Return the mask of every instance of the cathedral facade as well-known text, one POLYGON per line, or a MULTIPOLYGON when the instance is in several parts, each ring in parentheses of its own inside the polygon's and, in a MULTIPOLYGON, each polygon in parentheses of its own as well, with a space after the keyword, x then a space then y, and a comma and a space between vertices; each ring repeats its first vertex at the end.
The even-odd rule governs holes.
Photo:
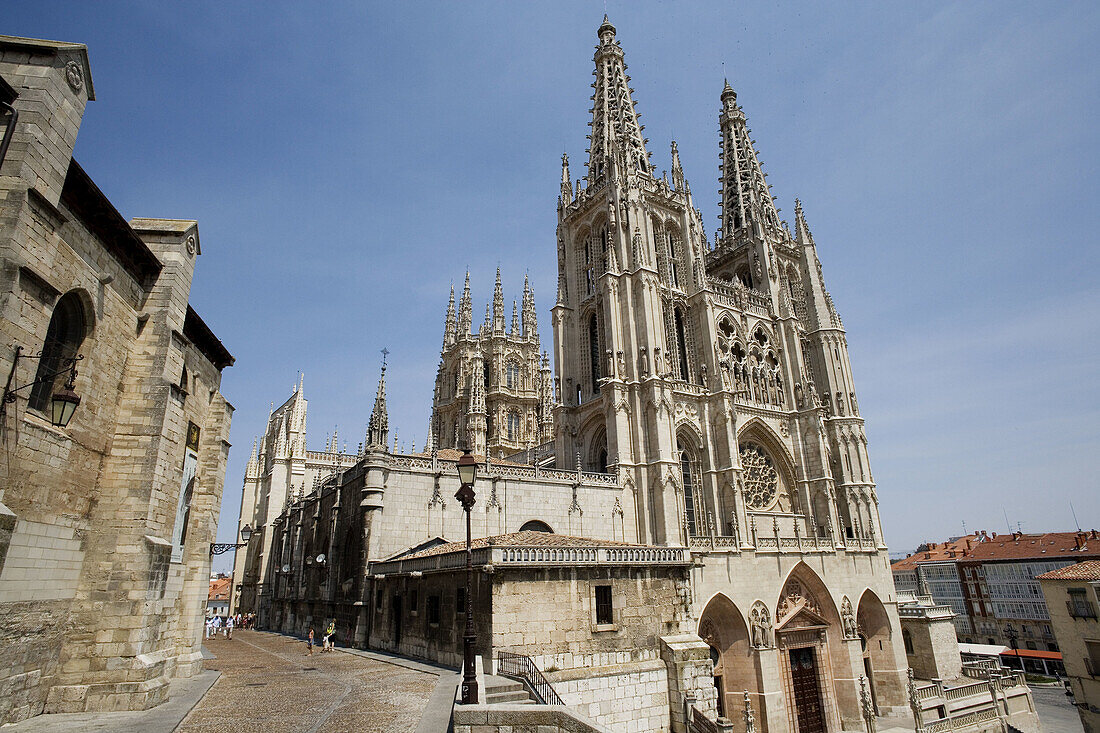
POLYGON ((528 655, 569 691, 565 703, 592 712, 597 686, 627 689, 637 675, 657 674, 668 690, 665 718, 652 715, 631 730, 684 730, 690 700, 709 718, 754 719, 758 731, 861 731, 868 708, 884 716, 907 710, 906 666, 894 589, 842 322, 826 289, 816 247, 800 203, 792 231, 779 217, 736 94, 727 82, 720 95, 721 163, 721 228, 708 239, 673 141, 670 177, 656 175, 633 101, 622 48, 606 18, 598 30, 586 174, 574 183, 563 155, 557 231, 558 293, 552 309, 554 383, 538 350, 534 302, 525 288, 522 316, 507 331, 499 279, 492 309, 475 337, 467 286, 456 315, 452 293, 433 404, 432 441, 423 455, 395 455, 387 446, 383 380, 363 455, 284 507, 270 511, 264 562, 278 580, 255 598, 266 625, 300 631, 315 619, 336 616, 353 642, 443 660, 456 652, 414 609, 427 600, 430 620, 448 594, 428 586, 436 544, 464 537, 464 513, 454 500, 456 447, 470 447, 483 463, 473 527, 495 558, 476 576, 496 585, 490 624, 478 637, 487 662, 499 650, 528 655), (570 650, 550 652, 555 631, 533 606, 507 602, 523 585, 501 592, 491 575, 506 560, 546 571, 525 576, 528 585, 566 579, 555 602, 595 621, 568 627, 570 650), (608 646, 629 624, 647 623, 644 598, 618 617, 609 610, 645 580, 675 607, 627 646, 608 646), (553 460, 524 465, 498 458, 551 441, 553 460), (606 557, 607 592, 585 584, 592 565, 570 559, 606 557), (538 527, 562 535, 554 544, 532 543, 524 530, 538 527), (508 383, 510 359, 517 363, 519 380, 508 383), (614 623, 597 624, 601 608, 614 623), (506 415, 520 415, 513 434, 506 415), (496 607, 519 608, 498 618, 496 607), (672 554, 644 555, 655 547, 672 554))

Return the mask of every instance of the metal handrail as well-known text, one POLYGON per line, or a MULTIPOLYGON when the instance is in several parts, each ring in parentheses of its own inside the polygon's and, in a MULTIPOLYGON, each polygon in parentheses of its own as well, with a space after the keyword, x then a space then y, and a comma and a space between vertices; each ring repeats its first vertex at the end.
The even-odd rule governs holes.
POLYGON ((520 654, 498 650, 495 652, 497 663, 497 672, 504 676, 522 679, 532 691, 541 704, 552 705, 564 705, 557 693, 546 679, 530 657, 520 654))

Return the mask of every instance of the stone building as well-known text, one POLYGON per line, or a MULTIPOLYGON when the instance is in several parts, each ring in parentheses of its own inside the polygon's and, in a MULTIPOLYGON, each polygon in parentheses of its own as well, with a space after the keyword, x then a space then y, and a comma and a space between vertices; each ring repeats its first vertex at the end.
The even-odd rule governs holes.
POLYGON ((291 502, 317 488, 322 477, 351 466, 358 460, 358 455, 339 450, 339 435, 336 429, 326 441, 325 451, 311 451, 306 448, 306 438, 308 402, 304 394, 304 373, 300 375, 291 395, 282 405, 271 410, 264 435, 254 443, 246 467, 243 495, 237 530, 238 538, 245 525, 254 528, 246 550, 235 552, 233 577, 235 586, 229 612, 254 612, 258 606, 257 597, 263 594, 267 583, 271 582, 268 574, 272 537, 270 529, 273 521, 291 502))
POLYGON ((18 112, 6 118, 12 139, 0 166, 0 366, 8 377, 0 409, 0 723, 51 712, 144 709, 166 700, 169 680, 202 670, 200 647, 210 565, 210 548, 220 507, 232 410, 219 391, 221 373, 234 359, 188 302, 195 264, 202 251, 196 221, 162 219, 124 219, 71 155, 86 103, 95 99, 86 48, 82 45, 0 36, 0 96, 18 112), (52 397, 68 383, 81 401, 67 424, 58 425, 48 414, 52 397))
POLYGON ((534 294, 525 277, 521 312, 513 300, 510 327, 506 328, 503 291, 498 268, 491 308, 487 303, 485 319, 478 331, 472 333, 472 307, 468 273, 456 316, 453 287, 447 309, 441 359, 436 379, 428 445, 456 449, 466 446, 478 454, 500 458, 536 447, 552 440, 553 412, 553 394, 548 357, 540 348, 534 294))
MULTIPOLYGON (((980 531, 945 542, 923 544, 915 553, 892 564, 892 570, 898 589, 929 595, 937 603, 951 606, 956 614, 955 624, 961 642, 995 645, 1006 645, 1028 657, 1027 652, 1059 652, 1058 646, 1038 578, 1043 573, 1100 556, 1100 536, 1095 532, 1060 532, 1029 534, 1018 532, 999 534, 980 531)), ((1031 656, 1058 661, 1053 657, 1037 654, 1031 656)))
MULTIPOLYGON (((557 599, 575 609, 589 603, 591 569, 576 561, 583 541, 619 542, 689 554, 690 566, 641 579, 633 570, 596 562, 598 571, 651 583, 655 596, 677 595, 684 609, 676 622, 634 608, 631 629, 648 627, 646 663, 655 689, 668 690, 669 715, 631 720, 632 730, 685 730, 683 694, 701 715, 741 720, 747 700, 759 731, 862 730, 861 675, 869 680, 869 704, 883 715, 908 711, 906 669, 894 587, 841 318, 825 286, 817 247, 799 203, 793 233, 778 215, 736 95, 728 83, 720 94, 722 224, 712 241, 707 237, 673 142, 669 177, 658 176, 639 123, 616 30, 607 20, 598 29, 586 176, 574 183, 564 155, 557 225, 558 293, 552 312, 555 379, 551 459, 521 466, 475 451, 482 466, 472 524, 475 537, 494 537, 536 528, 562 535, 558 555, 541 555, 533 539, 509 540, 519 556, 542 557, 541 570, 496 586, 497 562, 481 566, 478 583, 492 585, 492 651, 522 654, 550 665, 578 708, 601 711, 599 691, 632 684, 618 657, 600 656, 624 630, 571 630, 577 649, 557 650, 542 632, 539 603, 517 605, 510 633, 497 633, 496 618, 510 596, 557 599)), ((432 545, 461 539, 465 533, 453 449, 402 456, 388 450, 382 379, 364 453, 351 468, 336 471, 271 521, 272 549, 265 559, 273 578, 257 601, 262 624, 299 631, 330 616, 353 643, 393 644, 422 622, 423 593, 445 595, 432 575, 452 568, 411 569, 432 545)), ((453 662, 453 638, 440 638, 416 652, 453 662)), ((479 438, 468 424, 436 430, 437 441, 479 438)), ((472 393, 485 382, 476 358, 464 378, 472 393)), ((480 404, 457 408, 479 418, 480 404)))
POLYGON ((1097 733, 1100 729, 1100 615, 1097 610, 1100 606, 1100 560, 1091 560, 1043 573, 1039 578, 1055 635, 1062 650, 1064 666, 1085 733, 1097 733))

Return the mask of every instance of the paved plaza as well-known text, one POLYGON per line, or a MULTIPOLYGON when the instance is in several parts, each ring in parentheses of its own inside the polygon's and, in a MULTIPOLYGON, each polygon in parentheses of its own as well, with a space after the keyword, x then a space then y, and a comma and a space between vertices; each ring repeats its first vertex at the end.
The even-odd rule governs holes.
POLYGON ((1060 687, 1032 687, 1032 693, 1038 715, 1044 731, 1048 733, 1081 733, 1083 729, 1080 718, 1071 698, 1065 695, 1064 689, 1060 687))
POLYGON ((230 730, 240 733, 336 733, 342 731, 416 731, 423 712, 439 678, 436 674, 420 671, 345 652, 322 653, 315 648, 312 657, 307 656, 305 642, 291 637, 255 631, 237 631, 231 641, 220 638, 205 641, 206 648, 217 657, 206 662, 206 668, 220 671, 222 676, 176 730, 186 733, 221 733, 230 730))

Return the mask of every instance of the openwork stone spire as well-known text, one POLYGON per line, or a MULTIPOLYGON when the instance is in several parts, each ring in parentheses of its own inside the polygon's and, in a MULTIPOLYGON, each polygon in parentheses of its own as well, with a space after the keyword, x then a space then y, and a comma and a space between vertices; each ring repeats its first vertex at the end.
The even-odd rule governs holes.
POLYGON ((683 190, 687 187, 679 155, 676 141, 671 141, 671 149, 672 167, 671 172, 673 188, 677 190, 683 190))
POLYGON ((640 115, 636 112, 629 83, 622 49, 615 39, 616 30, 606 17, 597 31, 600 41, 595 54, 595 76, 591 125, 587 185, 592 186, 610 173, 613 165, 621 174, 650 173, 649 157, 642 132, 644 128, 639 122, 640 115))
POLYGON ((814 246, 814 241, 805 218, 800 199, 795 199, 795 206, 796 221, 795 230, 795 238, 797 243, 802 246, 814 246))
POLYGON ((568 158, 567 153, 562 153, 562 166, 561 189, 559 202, 559 206, 563 205, 567 205, 572 202, 573 196, 573 190, 570 176, 568 158))
POLYGON ((472 303, 470 289, 470 279, 469 272, 467 269, 465 279, 465 283, 459 306, 458 327, 458 332, 462 334, 469 334, 472 326, 472 303))
POLYGON ((455 299, 454 286, 452 283, 451 287, 449 301, 446 314, 445 324, 444 347, 445 348, 454 343, 457 335, 457 326, 455 308, 455 299))
POLYGON ((368 425, 367 441, 368 445, 383 448, 387 445, 388 435, 388 417, 386 405, 385 383, 386 359, 389 353, 387 349, 382 349, 383 359, 376 397, 368 425))
POLYGON ((782 235, 783 230, 746 122, 745 114, 736 101, 736 93, 726 80, 721 96, 722 108, 719 116, 721 135, 721 220, 722 236, 728 241, 744 232, 762 236, 766 233, 782 235))
POLYGON ((525 273, 524 288, 522 299, 522 332, 525 337, 530 336, 537 336, 537 310, 535 304, 533 291, 530 286, 528 277, 525 273))
POLYGON ((505 328, 504 298, 500 274, 500 267, 497 268, 493 299, 492 324, 493 330, 503 332, 505 328))

